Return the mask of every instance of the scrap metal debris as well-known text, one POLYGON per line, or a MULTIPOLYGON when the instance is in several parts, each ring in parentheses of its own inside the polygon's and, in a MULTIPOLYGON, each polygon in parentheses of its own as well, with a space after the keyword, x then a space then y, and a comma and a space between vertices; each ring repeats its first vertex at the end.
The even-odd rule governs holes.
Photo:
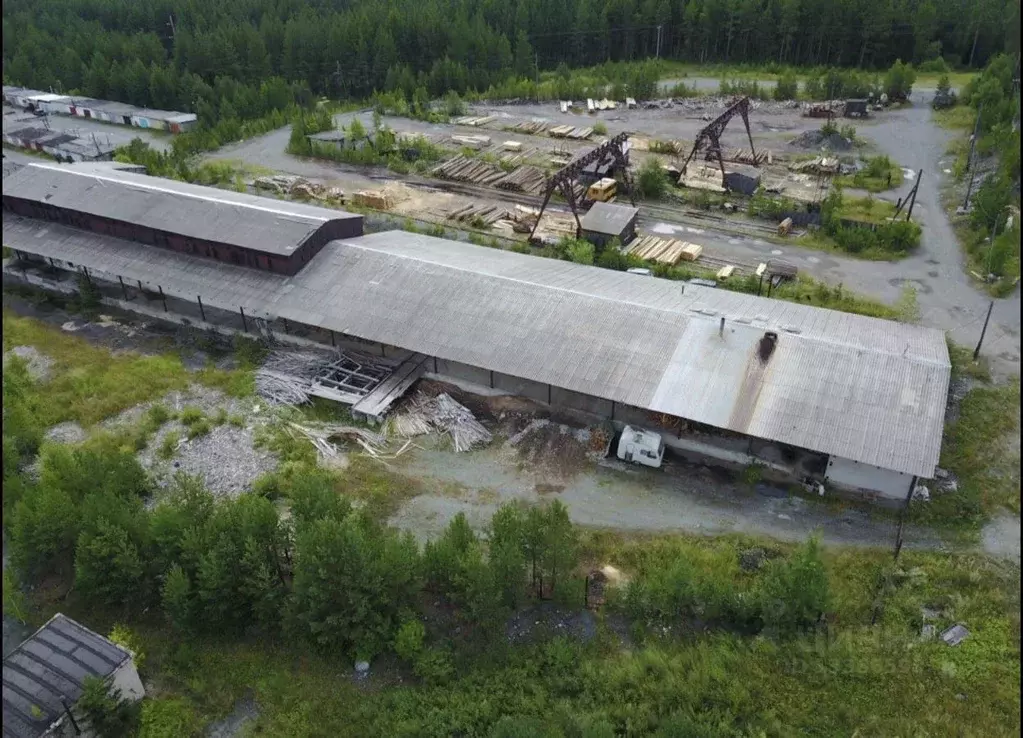
POLYGON ((408 438, 418 435, 424 435, 434 430, 448 434, 452 439, 456 452, 464 452, 481 445, 491 443, 492 435, 475 417, 472 412, 444 393, 430 399, 420 393, 410 400, 402 411, 394 416, 389 423, 389 430, 396 435, 408 438))

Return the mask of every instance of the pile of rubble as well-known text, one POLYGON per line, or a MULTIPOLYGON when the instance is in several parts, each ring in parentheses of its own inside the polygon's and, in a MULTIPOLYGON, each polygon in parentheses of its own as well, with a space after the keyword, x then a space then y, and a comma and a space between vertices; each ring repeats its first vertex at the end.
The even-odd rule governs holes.
POLYGON ((258 190, 268 191, 276 194, 303 199, 314 200, 340 204, 344 204, 344 193, 340 188, 330 187, 295 176, 283 175, 257 177, 251 185, 258 190))
POLYGON ((445 393, 429 398, 420 393, 411 399, 400 412, 393 416, 388 425, 390 432, 405 438, 409 438, 430 433, 435 430, 452 438, 455 452, 462 452, 491 443, 492 435, 475 417, 472 412, 445 393))
POLYGON ((837 133, 826 134, 819 129, 804 132, 791 141, 791 145, 797 148, 836 151, 850 151, 853 147, 853 141, 837 133))

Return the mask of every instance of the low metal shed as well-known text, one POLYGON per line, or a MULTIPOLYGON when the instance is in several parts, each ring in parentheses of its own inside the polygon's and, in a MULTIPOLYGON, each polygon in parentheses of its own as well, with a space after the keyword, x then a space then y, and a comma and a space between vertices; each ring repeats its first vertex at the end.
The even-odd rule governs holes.
POLYGON ((635 237, 636 222, 638 217, 638 208, 610 203, 596 202, 584 216, 581 220, 582 229, 584 238, 597 246, 602 247, 616 237, 622 245, 629 242, 635 237))

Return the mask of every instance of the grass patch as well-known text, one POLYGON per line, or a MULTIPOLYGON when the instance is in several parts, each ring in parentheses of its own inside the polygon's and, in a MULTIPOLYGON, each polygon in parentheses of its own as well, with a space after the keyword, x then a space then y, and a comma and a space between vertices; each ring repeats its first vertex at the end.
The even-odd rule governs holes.
POLYGON ((181 437, 179 433, 173 431, 165 435, 156 453, 158 457, 164 460, 170 460, 175 454, 181 437))
POLYGON ((180 411, 179 420, 184 426, 189 427, 201 421, 205 418, 204 412, 199 408, 192 406, 187 406, 180 411))
POLYGON ((974 127, 976 119, 976 113, 972 107, 965 105, 958 105, 948 109, 932 111, 932 118, 936 124, 947 129, 961 131, 970 131, 974 127))
POLYGON ((950 526, 976 530, 990 517, 1006 509, 1018 515, 1020 511, 1020 460, 1018 442, 1012 447, 1013 437, 1018 438, 1019 431, 1020 385, 1017 377, 1005 385, 980 385, 972 389, 962 400, 958 418, 946 428, 940 465, 955 474, 958 480, 958 491, 934 496, 929 504, 915 507, 918 520, 936 526, 950 526))
POLYGON ((894 203, 888 201, 867 196, 868 197, 843 197, 840 205, 836 210, 836 216, 843 219, 874 224, 881 224, 895 215, 896 208, 894 203))
POLYGON ((237 396, 245 395, 253 383, 251 372, 210 369, 191 374, 177 355, 170 353, 157 356, 126 354, 112 355, 107 349, 92 345, 83 339, 31 318, 18 316, 7 309, 3 314, 3 338, 5 351, 17 345, 31 345, 54 361, 51 379, 32 394, 31 406, 42 427, 49 427, 68 420, 87 427, 129 408, 158 398, 173 390, 184 390, 194 380, 237 396))
POLYGON ((205 418, 194 423, 188 427, 187 436, 188 440, 192 440, 207 435, 211 432, 212 428, 209 421, 205 418))
POLYGON ((842 175, 834 178, 834 184, 844 187, 857 188, 873 193, 877 193, 892 189, 896 189, 902 185, 904 177, 903 169, 886 156, 878 156, 868 159, 864 168, 852 175, 842 175))

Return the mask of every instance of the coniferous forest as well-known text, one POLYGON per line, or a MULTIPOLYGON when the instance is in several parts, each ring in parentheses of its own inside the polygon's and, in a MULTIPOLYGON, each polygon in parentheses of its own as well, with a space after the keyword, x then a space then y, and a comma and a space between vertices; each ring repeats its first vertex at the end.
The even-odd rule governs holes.
POLYGON ((339 98, 365 98, 375 91, 403 90, 409 98, 418 87, 438 96, 450 90, 483 92, 514 77, 531 79, 540 71, 660 57, 685 62, 787 66, 842 66, 885 69, 897 59, 919 63, 943 58, 950 66, 982 67, 993 54, 1018 51, 1020 4, 1015 0, 514 0, 151 0, 9 0, 3 4, 4 82, 42 89, 78 93, 156 107, 195 111, 207 120, 254 117, 315 94, 339 98))

